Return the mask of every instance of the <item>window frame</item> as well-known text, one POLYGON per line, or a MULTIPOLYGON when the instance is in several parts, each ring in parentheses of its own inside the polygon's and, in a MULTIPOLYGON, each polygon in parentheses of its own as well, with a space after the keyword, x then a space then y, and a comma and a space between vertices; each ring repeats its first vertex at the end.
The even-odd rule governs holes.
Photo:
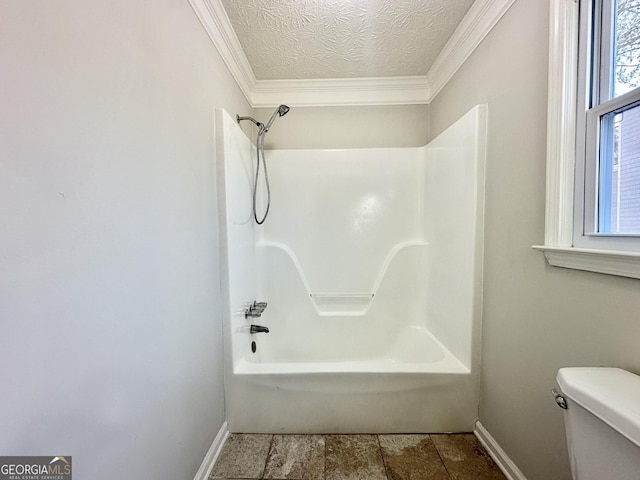
POLYGON ((577 102, 585 100, 577 95, 577 84, 583 93, 587 82, 594 81, 585 75, 579 76, 578 39, 579 28, 586 28, 579 23, 588 17, 579 15, 579 0, 550 0, 549 76, 548 107, 546 215, 545 220, 545 244, 532 247, 543 252, 550 265, 635 278, 640 278, 640 238, 616 235, 614 246, 611 242, 611 235, 589 235, 590 242, 586 245, 576 241, 578 225, 582 234, 584 227, 584 208, 577 199, 584 198, 584 161, 576 161, 576 157, 585 159, 586 145, 576 141, 577 129, 586 128, 586 117, 577 114, 577 102), (629 243, 636 243, 638 250, 632 250, 629 243))
POLYGON ((601 173, 600 164, 602 151, 607 148, 602 142, 601 126, 603 117, 609 114, 626 108, 640 101, 640 88, 619 96, 613 95, 613 76, 611 72, 613 48, 612 21, 613 13, 610 0, 583 0, 584 11, 579 12, 579 29, 578 54, 576 160, 576 183, 575 188, 573 245, 577 247, 630 251, 640 251, 640 236, 636 234, 610 233, 600 231, 603 220, 599 214, 598 201, 609 200, 603 194, 607 182, 599 182, 601 173))
MULTIPOLYGON (((584 167, 576 170, 576 192, 578 191, 578 185, 583 185, 584 194, 582 203, 576 193, 576 216, 579 221, 574 222, 574 245, 586 248, 607 248, 613 250, 640 251, 640 234, 601 232, 598 225, 602 220, 599 216, 597 204, 599 195, 602 200, 602 192, 605 186, 598 182, 599 172, 599 163, 598 156, 603 149, 601 129, 602 119, 606 115, 637 106, 640 101, 640 90, 637 89, 591 108, 586 114, 586 126, 584 132, 578 131, 578 136, 580 143, 585 145, 584 160, 584 167)), ((580 150, 578 147, 577 166, 580 162, 580 150)))

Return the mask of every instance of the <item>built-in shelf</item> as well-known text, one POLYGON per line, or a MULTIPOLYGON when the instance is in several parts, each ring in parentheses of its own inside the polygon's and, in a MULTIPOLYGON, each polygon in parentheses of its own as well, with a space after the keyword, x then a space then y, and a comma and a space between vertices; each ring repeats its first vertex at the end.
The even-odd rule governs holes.
POLYGON ((360 316, 366 314, 374 298, 374 293, 310 293, 309 295, 319 315, 324 316, 360 316))

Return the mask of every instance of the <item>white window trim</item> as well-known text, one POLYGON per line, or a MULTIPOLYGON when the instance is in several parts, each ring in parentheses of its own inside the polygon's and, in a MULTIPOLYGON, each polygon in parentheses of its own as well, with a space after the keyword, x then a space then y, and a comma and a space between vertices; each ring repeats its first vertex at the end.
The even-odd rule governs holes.
POLYGON ((578 36, 579 6, 577 0, 550 0, 550 20, 547 137, 545 244, 532 247, 543 252, 549 264, 554 266, 602 273, 640 279, 640 252, 633 252, 578 248, 573 247, 576 113, 576 89, 578 70, 578 36))

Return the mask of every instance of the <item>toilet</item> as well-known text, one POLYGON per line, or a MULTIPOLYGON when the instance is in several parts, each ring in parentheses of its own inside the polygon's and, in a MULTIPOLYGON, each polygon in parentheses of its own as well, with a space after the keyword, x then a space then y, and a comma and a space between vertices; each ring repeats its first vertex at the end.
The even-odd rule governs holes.
POLYGON ((557 375, 557 381, 562 393, 555 392, 557 402, 565 411, 564 419, 573 480, 640 480, 640 377, 624 370, 616 368, 592 367, 560 368, 557 375))

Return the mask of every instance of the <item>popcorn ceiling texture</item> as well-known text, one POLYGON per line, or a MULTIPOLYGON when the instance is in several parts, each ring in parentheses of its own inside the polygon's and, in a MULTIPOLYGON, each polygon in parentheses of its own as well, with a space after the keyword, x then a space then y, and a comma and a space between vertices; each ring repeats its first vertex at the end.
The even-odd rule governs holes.
POLYGON ((291 79, 345 78, 425 75, 453 32, 472 4, 472 0, 221 0, 257 79, 262 80, 291 79))

